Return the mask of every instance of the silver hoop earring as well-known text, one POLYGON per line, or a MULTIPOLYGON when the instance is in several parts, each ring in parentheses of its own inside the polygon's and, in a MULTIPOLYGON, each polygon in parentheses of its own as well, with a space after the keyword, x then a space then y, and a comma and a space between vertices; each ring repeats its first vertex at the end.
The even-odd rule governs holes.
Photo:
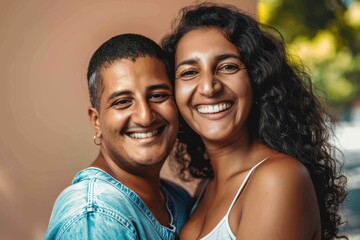
POLYGON ((93 139, 95 145, 99 146, 100 144, 101 146, 102 141, 101 137, 97 137, 95 133, 93 139), (96 140, 99 139, 99 141, 96 140))

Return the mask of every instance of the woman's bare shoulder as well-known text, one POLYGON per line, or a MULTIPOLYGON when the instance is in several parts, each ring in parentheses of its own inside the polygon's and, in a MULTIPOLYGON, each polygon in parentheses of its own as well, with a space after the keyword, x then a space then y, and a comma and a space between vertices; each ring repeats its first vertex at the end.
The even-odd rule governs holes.
POLYGON ((312 180, 308 171, 306 167, 299 161, 295 159, 290 156, 283 154, 278 154, 268 159, 262 164, 258 168, 253 175, 253 179, 250 184, 254 185, 254 189, 260 194, 269 193, 278 195, 279 197, 283 197, 290 200, 293 197, 298 198, 299 194, 315 194, 313 185, 312 180))
POLYGON ((305 166, 299 161, 289 156, 282 154, 278 154, 264 161, 254 172, 242 194, 243 205, 242 206, 242 219, 237 237, 245 233, 263 237, 270 233, 275 237, 270 239, 307 239, 319 229, 319 215, 316 195, 311 178, 305 166), (254 223, 260 231, 254 232, 251 230, 254 223), (304 223, 301 225, 297 224, 300 222, 304 223))
POLYGON ((285 179, 295 183, 299 180, 301 184, 305 180, 310 180, 311 184, 311 179, 307 169, 300 161, 290 156, 283 154, 276 154, 265 161, 256 171, 257 179, 258 181, 265 180, 267 186, 271 186, 271 184, 277 183, 282 185, 285 179))

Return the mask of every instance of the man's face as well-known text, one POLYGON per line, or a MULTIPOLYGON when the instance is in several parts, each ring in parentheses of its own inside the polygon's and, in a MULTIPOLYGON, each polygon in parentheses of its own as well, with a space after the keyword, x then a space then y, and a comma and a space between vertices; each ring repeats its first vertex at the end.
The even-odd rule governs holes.
POLYGON ((164 64, 156 58, 147 56, 137 58, 135 62, 128 59, 122 59, 113 63, 110 67, 102 69, 101 74, 104 90, 101 96, 99 112, 94 109, 89 109, 90 119, 94 116, 93 124, 97 132, 101 133, 102 139, 101 150, 105 158, 109 158, 124 170, 131 171, 140 171, 151 167, 160 168, 163 162, 166 158, 171 150, 176 139, 178 130, 178 114, 173 94, 173 89, 166 73, 164 64))

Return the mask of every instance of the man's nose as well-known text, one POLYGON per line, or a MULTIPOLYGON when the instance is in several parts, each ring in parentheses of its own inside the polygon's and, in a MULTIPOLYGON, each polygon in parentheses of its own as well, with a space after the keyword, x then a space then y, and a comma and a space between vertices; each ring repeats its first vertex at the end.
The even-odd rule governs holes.
POLYGON ((135 112, 133 113, 132 120, 135 123, 145 127, 151 125, 155 119, 155 114, 149 102, 147 101, 140 101, 142 102, 137 102, 136 105, 135 112))

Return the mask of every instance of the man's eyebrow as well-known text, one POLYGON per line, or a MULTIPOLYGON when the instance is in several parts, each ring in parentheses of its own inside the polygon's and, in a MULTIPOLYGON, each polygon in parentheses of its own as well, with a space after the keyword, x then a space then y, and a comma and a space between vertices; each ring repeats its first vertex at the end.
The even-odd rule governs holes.
POLYGON ((124 91, 116 91, 111 94, 108 98, 107 100, 108 102, 112 100, 112 99, 122 95, 127 95, 131 94, 131 91, 126 90, 124 91))
MULTIPOLYGON (((147 90, 151 90, 150 91, 159 89, 172 90, 172 87, 170 85, 166 84, 157 84, 155 85, 151 85, 147 87, 147 90)), ((108 98, 107 100, 108 102, 112 100, 112 99, 122 95, 131 95, 132 93, 133 92, 126 90, 122 90, 124 91, 116 91, 111 94, 108 98)))
POLYGON ((147 87, 147 90, 151 90, 150 91, 159 89, 172 90, 171 86, 167 84, 157 84, 155 85, 151 85, 147 87))

